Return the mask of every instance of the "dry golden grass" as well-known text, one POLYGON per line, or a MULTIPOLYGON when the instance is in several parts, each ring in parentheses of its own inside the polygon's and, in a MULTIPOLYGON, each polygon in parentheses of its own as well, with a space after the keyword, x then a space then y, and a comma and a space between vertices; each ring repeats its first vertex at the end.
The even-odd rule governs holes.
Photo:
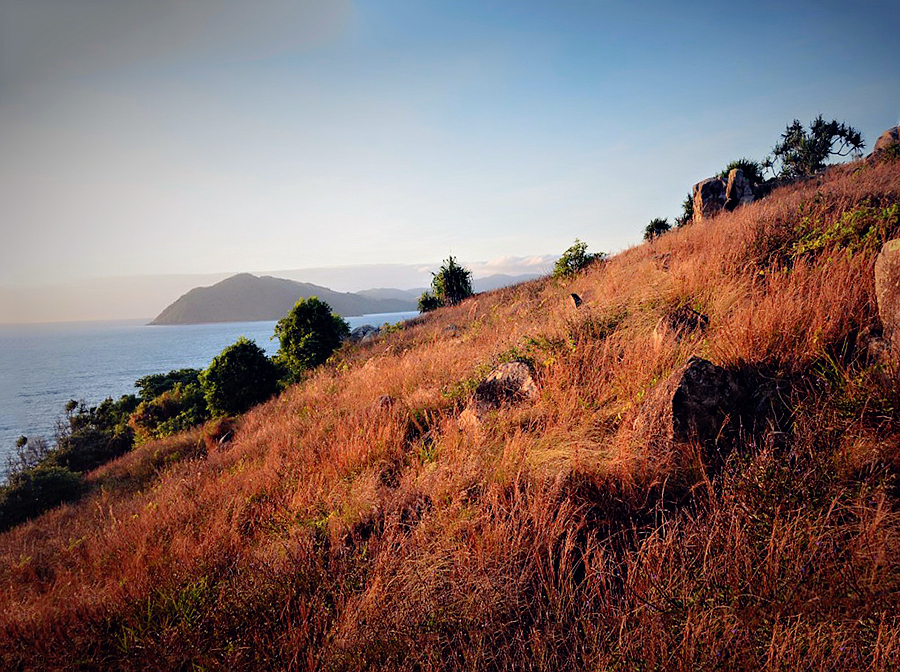
MULTIPOLYGON (((9 669, 186 667, 250 669, 885 669, 900 667, 900 489, 896 384, 868 366, 857 345, 859 333, 878 326, 873 296, 873 249, 824 248, 814 254, 789 255, 802 216, 823 232, 854 207, 900 203, 900 166, 855 163, 814 181, 783 188, 768 199, 635 247, 563 284, 544 279, 476 297, 367 344, 340 352, 336 362, 244 417, 231 442, 221 445, 198 432, 144 445, 90 475, 91 495, 0 536, 0 659, 9 669), (655 389, 692 354, 748 375, 785 382, 785 418, 729 441, 727 460, 714 465, 699 446, 672 445, 640 429, 655 389), (460 426, 459 415, 474 387, 499 361, 524 357, 534 365, 540 398, 493 413, 475 430, 460 426), (708 331, 682 336, 654 331, 662 314, 685 303, 710 317, 708 331), (578 310, 567 299, 572 291, 586 300, 578 310)), ((885 233, 896 235, 900 222, 889 221, 885 233)))

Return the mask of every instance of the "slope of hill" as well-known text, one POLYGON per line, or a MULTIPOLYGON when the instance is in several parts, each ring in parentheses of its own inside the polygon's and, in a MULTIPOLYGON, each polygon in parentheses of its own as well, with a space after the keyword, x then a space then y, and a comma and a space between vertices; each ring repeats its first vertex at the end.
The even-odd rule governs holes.
POLYGON ((900 669, 900 391, 893 363, 882 360, 872 266, 883 241, 900 235, 900 161, 837 166, 818 179, 779 188, 767 199, 669 233, 593 266, 567 283, 541 279, 441 308, 365 344, 344 346, 334 362, 245 416, 227 441, 215 425, 141 447, 90 474, 86 496, 0 536, 0 661, 5 668, 159 668, 477 670, 900 669), (497 363, 524 361, 534 373, 534 391, 513 403, 473 405, 497 363), (680 423, 686 366, 712 373, 697 379, 693 421, 680 423))
POLYGON ((162 311, 150 324, 163 325, 266 320, 277 320, 284 316, 300 298, 315 296, 328 303, 335 312, 342 316, 409 311, 417 309, 415 299, 389 298, 374 298, 351 293, 341 293, 316 285, 267 276, 259 277, 244 273, 233 276, 211 286, 192 289, 162 311))

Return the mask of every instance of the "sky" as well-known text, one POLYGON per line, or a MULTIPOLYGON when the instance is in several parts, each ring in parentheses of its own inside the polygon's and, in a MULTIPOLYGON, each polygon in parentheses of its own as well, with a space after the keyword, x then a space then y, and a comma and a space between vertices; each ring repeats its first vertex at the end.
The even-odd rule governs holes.
POLYGON ((451 254, 480 273, 544 271, 578 237, 592 250, 614 253, 640 242, 645 224, 654 217, 676 217, 691 186, 739 157, 764 159, 792 119, 808 122, 820 113, 858 128, 870 149, 881 132, 900 123, 900 2, 811 1, 739 3, 714 2, 331 0, 0 0, 0 301, 34 301, 40 288, 78 295, 84 287, 118 286, 123 297, 103 299, 115 316, 137 317, 139 278, 180 277, 187 283, 228 273, 349 267, 344 289, 421 284, 417 278, 451 254), (381 272, 402 266, 416 271, 408 276, 381 272))

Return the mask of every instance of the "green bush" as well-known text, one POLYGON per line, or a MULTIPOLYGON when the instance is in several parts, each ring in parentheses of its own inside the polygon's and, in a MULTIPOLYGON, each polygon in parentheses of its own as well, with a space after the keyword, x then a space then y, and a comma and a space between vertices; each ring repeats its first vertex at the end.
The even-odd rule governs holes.
POLYGON ((676 227, 680 228, 692 222, 693 216, 693 197, 691 192, 689 192, 682 203, 682 214, 678 217, 675 220, 676 227))
POLYGON ((134 385, 140 392, 140 396, 143 401, 152 401, 164 393, 173 390, 178 385, 187 386, 191 384, 199 384, 199 376, 202 370, 190 368, 173 370, 165 374, 152 374, 138 379, 134 385))
POLYGON ((209 412, 204 394, 199 382, 186 384, 176 383, 173 388, 167 390, 149 401, 142 401, 130 417, 129 423, 135 433, 136 440, 140 442, 172 435, 199 425, 209 419, 209 412))
POLYGON ((274 335, 279 338, 280 346, 277 357, 280 363, 284 366, 296 377, 307 370, 323 364, 341 344, 350 332, 348 323, 332 311, 330 305, 315 297, 298 301, 288 314, 277 323, 274 335))
POLYGON ((729 174, 732 169, 739 169, 742 171, 744 178, 748 179, 751 183, 758 184, 764 181, 762 174, 763 167, 760 163, 747 158, 742 158, 730 162, 718 176, 727 180, 729 174))
POLYGON ((795 178, 808 177, 824 169, 827 160, 832 156, 846 156, 860 153, 865 145, 859 132, 852 127, 834 120, 826 123, 821 114, 811 122, 809 130, 805 130, 799 120, 795 120, 788 126, 773 150, 772 155, 763 162, 762 166, 773 171, 778 177, 795 178))
POLYGON ((442 306, 441 301, 433 294, 427 290, 419 297, 417 307, 420 313, 430 312, 442 306))
POLYGON ((651 241, 664 233, 668 232, 671 228, 671 226, 666 218, 655 218, 645 227, 644 234, 644 241, 651 241))
POLYGON ((603 252, 593 253, 587 253, 587 243, 583 242, 576 238, 574 244, 567 249, 556 262, 553 272, 553 278, 561 279, 570 277, 585 269, 593 263, 604 260, 606 256, 603 252))
POLYGON ((229 346, 213 359, 209 367, 200 374, 200 381, 210 413, 214 415, 234 415, 246 412, 251 407, 267 400, 276 393, 278 384, 277 368, 260 347, 245 337, 241 337, 233 345, 229 346))
POLYGON ((38 515, 64 502, 76 500, 80 496, 83 485, 82 477, 65 468, 57 466, 41 466, 10 475, 7 484, 0 488, 0 532, 5 531, 38 515))
POLYGON ((455 258, 451 255, 442 265, 437 273, 433 275, 431 291, 424 292, 420 297, 418 303, 419 312, 428 312, 443 306, 455 305, 474 294, 471 281, 472 272, 464 267, 457 264, 455 258))

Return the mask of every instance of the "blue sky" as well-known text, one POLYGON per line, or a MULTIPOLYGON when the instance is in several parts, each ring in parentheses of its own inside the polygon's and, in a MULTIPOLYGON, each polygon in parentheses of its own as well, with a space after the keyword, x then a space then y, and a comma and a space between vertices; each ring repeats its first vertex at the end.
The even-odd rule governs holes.
POLYGON ((565 250, 577 236, 596 250, 614 252, 639 242, 644 225, 655 216, 675 217, 690 186, 738 157, 764 158, 792 118, 807 122, 820 113, 854 125, 870 147, 882 131, 900 122, 900 2, 830 2, 757 3, 413 1, 157 0, 0 0, 0 227, 0 285, 52 284, 115 276, 236 272, 368 264, 435 264, 451 252, 466 263, 511 272, 565 250))

